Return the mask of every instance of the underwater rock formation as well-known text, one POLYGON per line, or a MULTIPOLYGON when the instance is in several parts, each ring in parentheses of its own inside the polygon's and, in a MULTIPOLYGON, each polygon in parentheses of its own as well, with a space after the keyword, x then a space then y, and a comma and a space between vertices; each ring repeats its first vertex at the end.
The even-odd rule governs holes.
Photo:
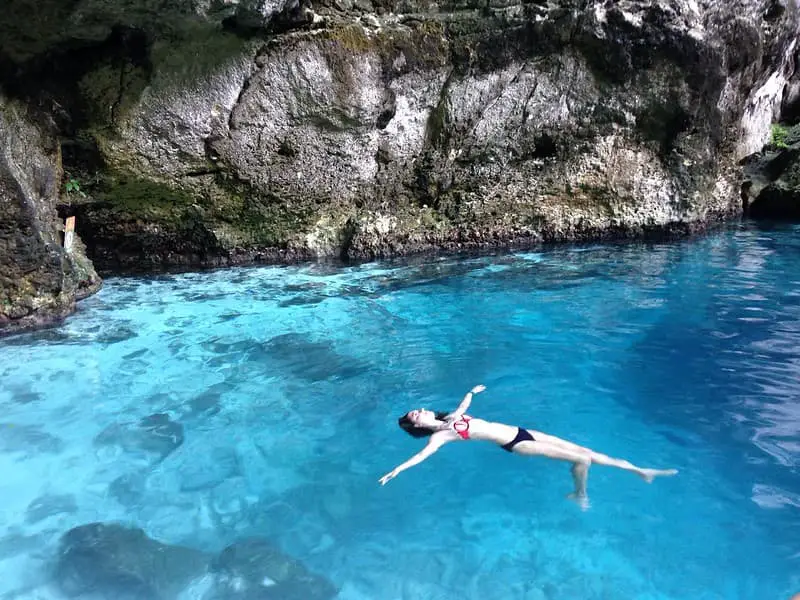
POLYGON ((217 557, 192 548, 162 543, 151 538, 142 530, 113 523, 91 523, 73 528, 62 537, 55 577, 60 589, 69 597, 88 597, 113 600, 171 600, 188 587, 203 589, 202 597, 207 600, 242 598, 272 600, 329 600, 339 592, 330 581, 309 571, 301 562, 287 556, 264 539, 250 538, 236 542, 226 548, 217 557))

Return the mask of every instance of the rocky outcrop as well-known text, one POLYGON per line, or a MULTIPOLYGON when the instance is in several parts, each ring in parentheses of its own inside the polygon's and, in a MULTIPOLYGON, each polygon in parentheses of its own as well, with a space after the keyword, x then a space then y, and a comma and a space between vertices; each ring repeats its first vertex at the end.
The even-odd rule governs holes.
POLYGON ((105 270, 166 265, 209 265, 328 256, 371 258, 442 248, 470 248, 573 239, 658 235, 693 231, 742 212, 739 160, 763 147, 793 75, 798 16, 794 4, 775 0, 680 0, 454 1, 386 0, 257 1, 111 2, 81 0, 55 8, 66 25, 35 36, 19 35, 19 26, 6 25, 14 94, 52 109, 70 142, 64 152, 66 166, 88 195, 71 206, 93 261, 105 270))
POLYGON ((91 263, 85 256, 83 245, 78 237, 69 250, 65 251, 63 243, 63 221, 57 216, 56 205, 62 178, 60 148, 54 135, 36 122, 43 119, 34 115, 32 109, 0 96, 0 331, 11 332, 42 325, 61 318, 73 310, 77 300, 95 291, 101 284, 91 263))
MULTIPOLYGON (((792 68, 792 75, 783 87, 779 110, 774 110, 770 116, 774 122, 771 127, 771 134, 768 143, 747 156, 744 161, 744 177, 742 192, 745 211, 748 216, 757 220, 767 220, 800 221, 800 71, 792 68)), ((793 53, 787 55, 786 60, 795 68, 800 62, 800 48, 796 48, 793 53)))
POLYGON ((772 141, 764 150, 751 156, 745 161, 743 195, 747 214, 754 219, 784 220, 793 221, 800 221, 800 124, 789 128, 779 126, 775 127, 772 141))

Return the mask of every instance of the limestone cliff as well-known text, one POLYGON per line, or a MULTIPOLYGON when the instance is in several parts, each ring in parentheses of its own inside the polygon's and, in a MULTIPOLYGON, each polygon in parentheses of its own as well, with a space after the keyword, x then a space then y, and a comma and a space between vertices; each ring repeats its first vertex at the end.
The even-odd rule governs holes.
POLYGON ((55 206, 61 180, 60 149, 54 137, 31 123, 36 121, 29 109, 0 96, 0 330, 16 331, 48 323, 71 312, 77 300, 95 291, 101 285, 92 265, 85 255, 79 238, 65 251, 55 206))
POLYGON ((14 0, 0 27, 5 42, 0 62, 10 95, 50 112, 64 137, 64 166, 85 193, 68 202, 93 261, 102 269, 147 268, 162 265, 204 265, 328 256, 370 258, 441 248, 469 248, 573 239, 659 235, 696 230, 742 212, 740 160, 764 147, 793 80, 798 22, 796 3, 783 0, 533 0, 322 0, 318 3, 293 0, 85 0, 36 2, 43 18, 32 24, 18 17, 31 8, 29 0, 14 0))

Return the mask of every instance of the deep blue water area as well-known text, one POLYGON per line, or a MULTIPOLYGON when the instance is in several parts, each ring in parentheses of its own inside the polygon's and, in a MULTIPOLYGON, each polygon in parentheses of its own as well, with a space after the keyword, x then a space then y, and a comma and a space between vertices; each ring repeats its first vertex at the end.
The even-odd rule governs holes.
MULTIPOLYGON (((533 252, 342 266, 249 267, 199 273, 111 279, 59 327, 0 340, 0 598, 62 598, 58 540, 73 527, 94 522, 121 523, 171 547, 189 547, 214 556, 239 540, 260 538, 336 588, 341 600, 787 599, 800 585, 800 228, 739 225, 703 237, 672 243, 568 246, 533 252), (594 465, 589 474, 590 509, 584 512, 565 498, 572 484, 566 463, 512 455, 484 442, 451 444, 381 488, 378 478, 423 447, 397 427, 397 418, 412 407, 451 410, 476 383, 488 386, 469 410, 475 416, 541 430, 646 467, 679 469, 678 475, 646 484, 632 473, 594 465)), ((160 578, 178 578, 165 597, 187 600, 215 597, 209 572, 171 567, 160 578)), ((280 578, 272 573, 257 583, 240 597, 267 598, 280 578)), ((303 598, 301 578, 293 578, 279 597, 303 598)), ((105 597, 103 590, 130 580, 112 578, 97 584, 94 597, 105 597)))

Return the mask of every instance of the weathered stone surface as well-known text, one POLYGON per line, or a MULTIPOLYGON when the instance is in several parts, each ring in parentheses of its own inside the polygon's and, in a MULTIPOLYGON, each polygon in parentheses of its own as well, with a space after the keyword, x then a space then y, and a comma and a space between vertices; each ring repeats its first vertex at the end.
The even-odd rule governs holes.
POLYGON ((84 54, 71 62, 69 80, 51 65, 57 62, 8 23, 10 60, 19 66, 13 87, 21 98, 54 100, 63 110, 59 121, 80 148, 65 158, 70 169, 86 177, 88 198, 74 208, 91 257, 103 269, 229 264, 254 260, 287 261, 317 256, 378 257, 442 248, 457 249, 575 239, 659 235, 693 231, 741 213, 739 161, 767 143, 770 126, 792 102, 798 22, 797 7, 777 0, 569 0, 560 2, 380 0, 302 2, 191 0, 165 2, 76 0, 59 13, 70 26, 35 36, 68 56, 79 56, 67 46, 79 39, 105 49, 100 58, 84 54), (46 94, 31 84, 40 73, 54 74, 46 94))
POLYGON ((63 317, 73 311, 75 301, 91 293, 99 287, 100 281, 84 254, 83 244, 78 238, 71 252, 65 252, 62 242, 63 223, 55 212, 61 181, 60 149, 54 134, 36 123, 43 117, 36 117, 32 110, 0 94, 0 332, 16 331, 48 323, 63 317))
POLYGON ((761 152, 751 156, 745 163, 743 193, 747 214, 754 219, 763 219, 800 221, 800 124, 790 128, 779 127, 777 136, 779 139, 769 145, 761 152))
POLYGON ((0 39, 4 39, 2 50, 11 60, 24 62, 65 46, 75 46, 105 41, 119 25, 145 31, 160 37, 172 36, 196 25, 219 25, 223 23, 244 28, 263 28, 269 26, 272 20, 282 15, 290 22, 292 13, 298 6, 297 0, 38 0, 10 0, 4 4, 4 13, 0 21, 0 39))

